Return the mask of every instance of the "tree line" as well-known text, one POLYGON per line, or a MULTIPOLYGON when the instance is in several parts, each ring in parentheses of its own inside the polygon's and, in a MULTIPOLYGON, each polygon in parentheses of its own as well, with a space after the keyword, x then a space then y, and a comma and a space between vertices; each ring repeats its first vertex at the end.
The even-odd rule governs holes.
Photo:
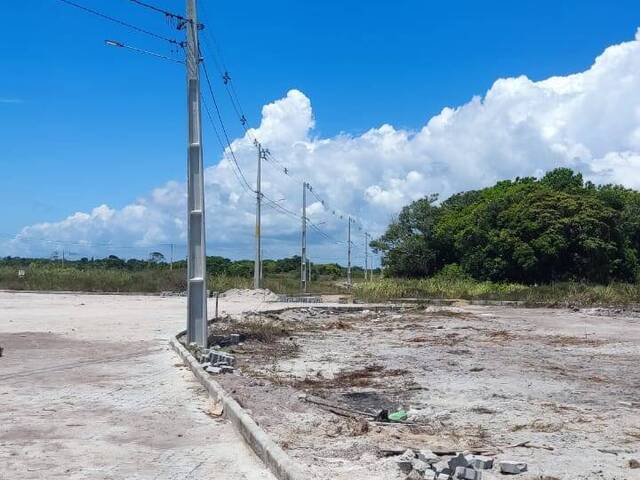
MULTIPOLYGON (((67 259, 63 262, 61 258, 38 258, 10 257, 0 258, 0 266, 19 268, 35 267, 68 268, 83 270, 121 270, 133 272, 150 270, 181 269, 186 269, 186 260, 180 260, 169 263, 163 254, 159 252, 151 252, 146 260, 134 258, 124 259, 112 254, 103 258, 84 257, 79 259, 67 259)), ((254 267, 254 260, 233 260, 220 256, 207 256, 207 269, 210 274, 249 278, 253 277, 254 267)), ((263 259, 263 275, 294 274, 299 275, 301 262, 301 257, 296 255, 291 257, 279 259, 263 259)), ((324 276, 336 279, 346 277, 346 268, 336 263, 315 263, 311 262, 311 273, 315 276, 324 276)), ((359 267, 352 267, 352 271, 355 276, 363 276, 363 269, 359 267)))
POLYGON ((374 249, 384 254, 385 276, 426 277, 443 271, 467 276, 480 280, 511 281, 529 284, 559 281, 582 281, 600 283, 619 281, 636 282, 639 274, 640 236, 640 192, 617 185, 596 185, 583 179, 582 175, 567 168, 558 168, 539 178, 527 177, 501 181, 487 188, 459 193, 440 203, 436 195, 427 196, 404 207, 382 236, 370 244, 374 249))

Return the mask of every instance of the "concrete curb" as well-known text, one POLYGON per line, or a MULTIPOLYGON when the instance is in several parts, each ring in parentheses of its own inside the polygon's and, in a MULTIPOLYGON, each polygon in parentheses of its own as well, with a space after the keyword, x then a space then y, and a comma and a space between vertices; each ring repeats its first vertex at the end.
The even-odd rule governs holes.
POLYGON ((249 446, 279 480, 305 480, 309 477, 288 456, 256 423, 236 401, 224 390, 222 386, 212 379, 210 374, 205 371, 193 356, 180 342, 176 337, 172 337, 169 344, 189 367, 197 379, 206 389, 211 397, 222 404, 224 414, 231 422, 249 446))

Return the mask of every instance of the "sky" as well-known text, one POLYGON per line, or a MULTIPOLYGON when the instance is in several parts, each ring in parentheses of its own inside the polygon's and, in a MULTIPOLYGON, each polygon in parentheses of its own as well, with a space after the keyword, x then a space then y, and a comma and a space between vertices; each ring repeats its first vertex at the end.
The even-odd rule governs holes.
MULTIPOLYGON (((346 215, 354 215, 361 230, 354 231, 358 262, 363 254, 363 230, 378 236, 403 205, 434 192, 444 198, 458 191, 483 187, 503 178, 539 174, 556 166, 571 166, 597 182, 615 182, 640 189, 640 76, 639 8, 630 1, 426 2, 422 1, 228 2, 200 0, 204 55, 233 149, 250 184, 255 177, 255 153, 250 140, 257 136, 280 163, 264 165, 264 192, 292 212, 300 212, 301 182, 308 179, 329 210, 316 201, 308 215, 324 234, 312 230, 309 251, 316 261, 346 261, 346 215), (232 108, 214 60, 227 68, 252 131, 246 136, 232 108)), ((6 22, 0 34, 0 255, 46 255, 65 249, 68 256, 145 256, 154 249, 166 253, 173 242, 178 257, 184 255, 186 121, 184 68, 179 64, 103 45, 107 38, 176 58, 179 54, 167 43, 78 10, 58 0, 34 0, 4 5, 5 18, 20 18, 21 22, 6 22)), ((209 125, 204 123, 209 254, 250 259, 253 254, 254 195, 242 188, 209 125)), ((76 0, 81 4, 169 38, 182 37, 163 17, 126 0, 76 0)), ((298 254, 300 220, 265 208, 265 257, 298 254)), ((180 0, 155 0, 153 4, 179 13, 185 7, 180 0)))

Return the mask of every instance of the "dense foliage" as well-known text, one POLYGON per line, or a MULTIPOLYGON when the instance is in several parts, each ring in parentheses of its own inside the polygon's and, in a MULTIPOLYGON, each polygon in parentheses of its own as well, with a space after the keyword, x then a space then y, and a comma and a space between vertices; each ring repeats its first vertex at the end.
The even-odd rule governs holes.
POLYGON ((565 168, 549 171, 541 180, 529 177, 500 182, 489 188, 456 194, 438 205, 435 195, 421 199, 405 207, 380 238, 371 243, 374 248, 384 253, 386 274, 390 276, 426 277, 446 269, 480 280, 509 281, 531 284, 558 281, 582 281, 605 283, 616 280, 634 282, 638 277, 638 258, 640 251, 640 192, 613 185, 598 186, 584 181, 581 175, 565 168))

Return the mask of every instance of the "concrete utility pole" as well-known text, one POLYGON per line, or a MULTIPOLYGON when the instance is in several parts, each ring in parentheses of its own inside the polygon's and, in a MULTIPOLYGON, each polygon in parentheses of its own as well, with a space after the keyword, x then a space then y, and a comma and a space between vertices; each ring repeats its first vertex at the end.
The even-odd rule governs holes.
POLYGON ((170 245, 170 270, 174 269, 173 268, 174 249, 174 245, 172 242, 170 245))
POLYGON ((187 158, 188 196, 188 221, 187 290, 187 342, 194 342, 202 348, 206 348, 208 339, 207 322, 206 253, 204 185, 199 70, 200 56, 196 7, 196 0, 186 0, 186 54, 188 117, 188 154, 187 158))
POLYGON ((301 291, 306 294, 307 291, 307 279, 306 244, 306 199, 307 183, 303 181, 303 189, 302 212, 302 225, 301 248, 301 291))
POLYGON ((365 256, 364 273, 364 277, 365 281, 367 280, 368 264, 368 233, 366 232, 364 233, 365 241, 365 256))
POLYGON ((351 225, 352 221, 350 215, 348 218, 348 254, 347 277, 347 282, 350 287, 352 285, 351 268, 351 225))
POLYGON ((258 152, 257 165, 256 196, 256 223, 255 232, 256 248, 254 270, 254 289, 258 289, 261 288, 262 271, 261 248, 261 201, 262 197, 261 190, 261 162, 262 164, 263 151, 260 143, 256 142, 258 152))

